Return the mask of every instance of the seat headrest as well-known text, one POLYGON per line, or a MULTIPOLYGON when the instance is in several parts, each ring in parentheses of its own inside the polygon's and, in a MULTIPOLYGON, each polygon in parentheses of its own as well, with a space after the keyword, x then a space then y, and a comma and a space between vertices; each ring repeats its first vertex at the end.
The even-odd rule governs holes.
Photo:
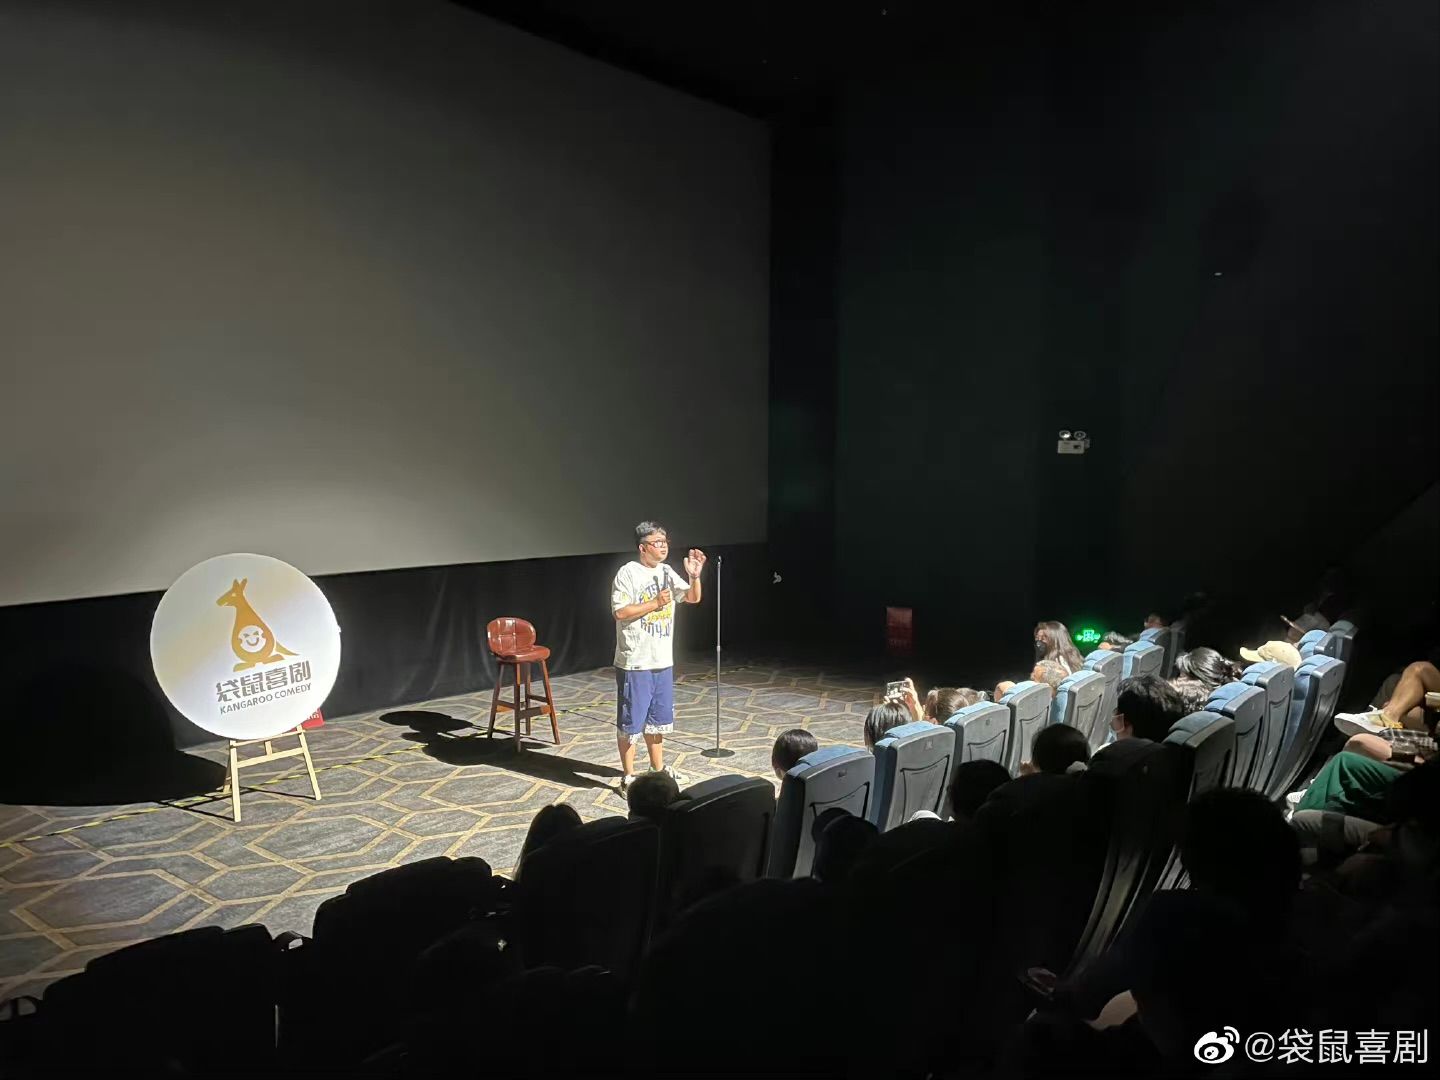
POLYGON ((948 728, 926 721, 918 721, 890 729, 876 744, 877 750, 881 747, 892 748, 904 742, 930 735, 945 735, 953 738, 953 734, 948 728))
POLYGON ((1059 691, 1072 691, 1091 682, 1097 681, 1104 682, 1104 675, 1094 670, 1080 670, 1068 676, 1060 683, 1059 691))
POLYGON ((1009 710, 1003 705, 992 701, 984 701, 965 707, 953 715, 946 721, 946 725, 963 724, 977 717, 982 716, 989 712, 996 711, 1004 712, 1008 717, 1009 710))

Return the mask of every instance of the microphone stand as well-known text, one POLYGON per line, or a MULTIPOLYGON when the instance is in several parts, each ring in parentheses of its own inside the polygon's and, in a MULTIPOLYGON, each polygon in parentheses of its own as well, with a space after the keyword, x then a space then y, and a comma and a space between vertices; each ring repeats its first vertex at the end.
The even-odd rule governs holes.
POLYGON ((716 691, 715 708, 715 746, 701 751, 703 757, 715 759, 733 756, 735 751, 720 747, 721 713, 721 588, 723 565, 723 556, 717 554, 716 561, 715 602, 716 620, 715 635, 716 639, 715 648, 715 687, 716 691))

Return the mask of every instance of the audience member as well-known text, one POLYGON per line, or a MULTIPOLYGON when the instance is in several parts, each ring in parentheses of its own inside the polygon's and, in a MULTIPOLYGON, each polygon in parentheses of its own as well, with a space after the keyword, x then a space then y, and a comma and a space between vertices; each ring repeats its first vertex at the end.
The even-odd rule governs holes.
POLYGON ((814 847, 811 876, 825 884, 835 884, 847 878, 859 859, 880 834, 874 824, 839 807, 833 807, 818 816, 812 826, 812 836, 814 847))
POLYGON ((941 687, 931 689, 926 696, 922 711, 922 718, 933 723, 943 723, 961 710, 980 701, 980 696, 978 692, 967 687, 941 687))
POLYGON ((897 701, 905 706, 915 722, 943 723, 961 709, 980 701, 980 695, 977 691, 964 687, 934 687, 921 699, 912 679, 906 678, 898 692, 885 700, 897 701))
POLYGON ((1243 647, 1239 650, 1241 657, 1249 663, 1270 662, 1282 663, 1292 668, 1298 668, 1303 660, 1293 644, 1284 641, 1272 640, 1266 642, 1254 649, 1243 647))
POLYGON ((1440 692, 1440 672, 1435 665, 1426 661, 1419 661, 1406 666, 1383 705, 1360 713, 1339 713, 1334 718, 1335 725, 1348 735, 1377 734, 1387 729, 1408 728, 1414 730, 1433 729, 1433 721, 1427 722, 1423 706, 1427 692, 1440 692))
POLYGON ((1143 630, 1166 628, 1167 624, 1163 616, 1157 613, 1150 613, 1145 619, 1143 626, 1143 630))
POLYGON ((1184 701, 1187 713, 1203 710, 1212 692, 1220 686, 1239 679, 1244 670, 1240 665, 1226 658, 1216 650, 1202 646, 1181 654, 1176 659, 1177 676, 1171 680, 1171 684, 1184 701))
POLYGON ((1225 684, 1239 680, 1243 673, 1243 667, 1212 648, 1200 646, 1179 655, 1175 662, 1176 669, 1183 676, 1195 679, 1213 690, 1225 684))
MULTIPOLYGON (((1047 659, 1037 662, 1030 674, 1030 681, 1042 683, 1050 687, 1052 699, 1058 691, 1059 686, 1070 673, 1060 661, 1047 659)), ((995 687, 994 698, 997 702, 1018 685, 1015 681, 1003 681, 995 687)))
POLYGON ((526 858, 558 836, 580 826, 583 822, 577 811, 566 802, 546 806, 537 812, 530 825, 517 863, 516 872, 518 876, 526 858))
POLYGON ((1118 692, 1116 710, 1110 724, 1118 740, 1137 739, 1156 741, 1163 740, 1175 722, 1185 715, 1183 701, 1170 685, 1158 675, 1146 674, 1122 680, 1118 692))
POLYGON ((1052 697, 1057 693, 1060 685, 1072 672, 1068 671, 1065 666, 1057 660, 1047 659, 1037 663, 1031 674, 1031 681, 1042 683, 1049 686, 1052 697))
POLYGON ((1247 913, 1221 896, 1195 889, 1156 893, 1139 914, 1126 951, 1127 967, 1132 977, 1130 989, 1141 1028, 1162 1059, 1150 1075, 1178 1076, 1196 1074, 1206 1067, 1196 1061, 1195 1046, 1208 1033, 1235 1027, 1243 1032, 1280 1030, 1275 1021, 1293 1012, 1294 995, 1286 982, 1291 973, 1285 964, 1276 962, 1276 943, 1271 926, 1256 923, 1247 913), (1217 962, 1217 948, 1224 950, 1224 962, 1217 962))
POLYGON ((641 818, 658 819, 666 808, 680 798, 679 785, 670 771, 652 770, 637 776, 629 788, 627 795, 630 821, 641 818))
POLYGON ((1102 638, 1099 649, 1109 651, 1124 651, 1129 645, 1133 644, 1133 639, 1117 631, 1112 631, 1107 632, 1102 638))
POLYGON ((1033 739, 1031 749, 1031 761, 1023 763, 1020 770, 1023 776, 1035 773, 1064 774, 1071 771, 1077 765, 1082 766, 1089 761, 1090 753, 1088 741, 1084 733, 1070 725, 1057 723, 1045 726, 1033 739))
POLYGON ((1059 662, 1067 676, 1083 668, 1084 658, 1075 645, 1065 624, 1054 620, 1040 622, 1036 627, 1034 633, 1037 661, 1050 660, 1059 662))
POLYGON ((781 733, 777 738, 772 749, 771 764, 776 777, 780 779, 806 755, 818 749, 818 742, 814 735, 804 728, 794 728, 781 733))
POLYGON ((873 752, 875 744, 891 729, 912 722, 912 717, 908 709, 901 703, 894 701, 886 701, 872 707, 866 715, 863 726, 863 735, 865 748, 873 752))
POLYGON ((996 788, 1008 782, 1011 778, 1007 769, 996 761, 980 759, 963 762, 956 765, 952 773, 949 784, 949 803, 952 815, 956 821, 967 821, 973 818, 979 808, 996 788))
POLYGON ((1341 814, 1381 823, 1385 821, 1385 797, 1389 788, 1402 773, 1394 766, 1367 755, 1343 750, 1324 764, 1310 784, 1296 806, 1297 811, 1318 811, 1341 814))
POLYGON ((1301 874, 1300 843, 1295 831, 1288 826, 1280 809, 1258 792, 1239 789, 1216 789, 1194 796, 1187 806, 1179 847, 1181 859, 1194 889, 1225 897, 1266 925, 1287 917, 1298 891, 1301 874))

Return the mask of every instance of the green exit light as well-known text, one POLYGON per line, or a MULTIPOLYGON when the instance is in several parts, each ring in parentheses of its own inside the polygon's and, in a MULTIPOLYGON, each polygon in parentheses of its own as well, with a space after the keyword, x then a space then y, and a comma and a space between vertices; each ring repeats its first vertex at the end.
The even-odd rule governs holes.
POLYGON ((1079 629, 1074 638, 1075 642, 1079 644, 1096 645, 1100 643, 1102 639, 1102 633, 1098 629, 1091 627, 1084 627, 1079 629))

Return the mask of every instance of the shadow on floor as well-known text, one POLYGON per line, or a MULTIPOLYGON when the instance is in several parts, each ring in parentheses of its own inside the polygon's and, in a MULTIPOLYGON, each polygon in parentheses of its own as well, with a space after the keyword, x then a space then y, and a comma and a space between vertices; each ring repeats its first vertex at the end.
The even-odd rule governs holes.
POLYGON ((0 758, 0 804, 52 806, 113 805, 178 799, 216 790, 224 780, 223 766, 176 750, 168 715, 158 698, 142 683, 120 670, 74 670, 39 672, 18 689, 7 719, 20 733, 0 758))
POLYGON ((585 788, 607 788, 615 785, 603 778, 619 778, 621 774, 617 767, 578 760, 551 753, 530 752, 549 743, 528 737, 522 738, 522 751, 516 755, 512 736, 508 734, 489 738, 470 723, 441 713, 413 710, 388 713, 381 716, 381 722, 411 728, 401 737, 422 744, 427 755, 450 765, 490 765, 506 771, 572 787, 585 788), (473 734, 455 734, 464 730, 473 734))

